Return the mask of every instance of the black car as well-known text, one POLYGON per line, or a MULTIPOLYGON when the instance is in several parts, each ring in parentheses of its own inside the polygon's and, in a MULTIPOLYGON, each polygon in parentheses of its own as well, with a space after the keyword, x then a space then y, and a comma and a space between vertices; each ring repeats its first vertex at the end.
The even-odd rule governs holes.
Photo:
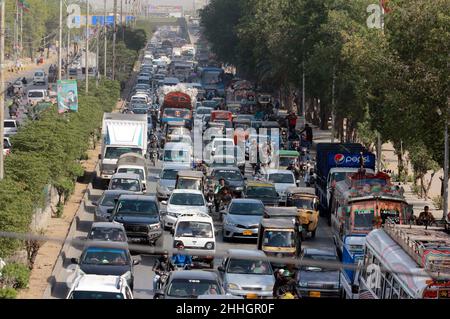
POLYGON ((117 201, 110 219, 110 221, 118 222, 124 226, 127 236, 132 242, 145 242, 151 244, 155 244, 162 235, 162 230, 158 203, 156 197, 143 195, 121 195, 117 201))
MULTIPOLYGON (((315 266, 302 266, 297 273, 297 288, 303 298, 307 298, 311 297, 316 298, 340 298, 341 294, 340 271, 337 269, 328 269, 315 266)), ((322 262, 338 262, 338 258, 335 250, 329 250, 308 248, 303 250, 300 258, 304 259, 322 262)))
POLYGON ((134 265, 139 264, 140 260, 132 258, 128 248, 128 243, 121 243, 117 242, 113 245, 103 242, 89 242, 85 247, 79 259, 73 257, 70 261, 74 264, 78 264, 80 273, 99 275, 107 275, 120 276, 124 275, 131 289, 133 289, 134 278, 133 269, 134 265))
POLYGON ((243 191, 245 186, 245 182, 246 178, 242 175, 241 170, 237 167, 232 167, 225 166, 221 167, 216 167, 212 168, 210 175, 217 184, 220 179, 224 178, 226 186, 227 186, 234 192, 237 197, 241 197, 243 191))
POLYGON ((279 196, 277 192, 273 183, 256 181, 249 181, 245 187, 243 194, 244 198, 258 199, 262 201, 265 206, 278 206, 279 200, 279 196))
POLYGON ((163 289, 156 291, 154 295, 154 299, 196 299, 200 296, 205 295, 224 295, 225 293, 218 275, 216 272, 197 270, 183 270, 171 272, 163 288, 163 289))

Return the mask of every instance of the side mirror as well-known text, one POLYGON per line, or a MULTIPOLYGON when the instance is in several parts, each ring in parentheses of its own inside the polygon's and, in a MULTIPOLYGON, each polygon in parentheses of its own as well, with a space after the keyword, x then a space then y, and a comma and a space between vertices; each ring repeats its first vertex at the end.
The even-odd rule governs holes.
POLYGON ((223 266, 219 266, 218 269, 219 272, 225 272, 225 270, 223 266))
POLYGON ((76 258, 71 258, 71 263, 74 264, 79 264, 79 260, 76 258))
POLYGON ((96 201, 92 201, 92 205, 94 206, 98 206, 98 202, 96 201))
POLYGON ((167 201, 161 201, 162 206, 163 205, 167 205, 167 201))

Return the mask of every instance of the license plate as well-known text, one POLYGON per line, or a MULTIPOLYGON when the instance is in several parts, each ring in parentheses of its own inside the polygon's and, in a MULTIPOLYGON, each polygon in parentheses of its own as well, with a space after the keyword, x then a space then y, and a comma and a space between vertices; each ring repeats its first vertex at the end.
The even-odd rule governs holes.
POLYGON ((311 297, 319 298, 321 295, 322 294, 318 291, 311 291, 309 294, 310 298, 311 297))
POLYGON ((244 230, 243 233, 243 235, 250 236, 248 235, 252 235, 252 231, 250 230, 244 230))

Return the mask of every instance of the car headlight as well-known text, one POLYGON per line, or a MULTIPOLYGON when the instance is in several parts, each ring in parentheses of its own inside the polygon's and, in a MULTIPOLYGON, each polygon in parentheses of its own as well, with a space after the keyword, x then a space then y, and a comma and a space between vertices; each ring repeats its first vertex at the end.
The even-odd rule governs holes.
POLYGON ((156 230, 161 228, 161 227, 160 223, 155 224, 149 225, 149 229, 152 230, 156 230))
POLYGON ((299 287, 306 287, 309 285, 307 284, 309 283, 300 281, 298 284, 299 287))
POLYGON ((173 212, 167 212, 167 216, 168 214, 169 216, 177 218, 178 217, 177 213, 173 212))
POLYGON ((242 191, 243 189, 243 187, 236 187, 235 190, 238 191, 242 191))
POLYGON ((206 249, 210 250, 214 249, 214 242, 208 242, 205 246, 206 249))
POLYGON ((236 290, 240 290, 240 287, 236 284, 232 283, 228 283, 230 284, 227 284, 227 288, 230 289, 236 290))
POLYGON ((228 220, 226 220, 225 223, 225 225, 232 227, 236 227, 236 224, 228 220))

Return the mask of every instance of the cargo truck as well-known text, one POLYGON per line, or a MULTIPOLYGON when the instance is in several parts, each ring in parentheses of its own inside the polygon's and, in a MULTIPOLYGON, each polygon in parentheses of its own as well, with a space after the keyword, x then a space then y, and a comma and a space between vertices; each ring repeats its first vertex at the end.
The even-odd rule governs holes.
POLYGON ((128 153, 136 153, 145 157, 147 154, 147 116, 144 114, 132 114, 110 113, 105 113, 103 117, 102 136, 103 137, 102 150, 99 156, 100 162, 100 175, 103 180, 109 180, 116 170, 118 160, 121 155, 128 153))

